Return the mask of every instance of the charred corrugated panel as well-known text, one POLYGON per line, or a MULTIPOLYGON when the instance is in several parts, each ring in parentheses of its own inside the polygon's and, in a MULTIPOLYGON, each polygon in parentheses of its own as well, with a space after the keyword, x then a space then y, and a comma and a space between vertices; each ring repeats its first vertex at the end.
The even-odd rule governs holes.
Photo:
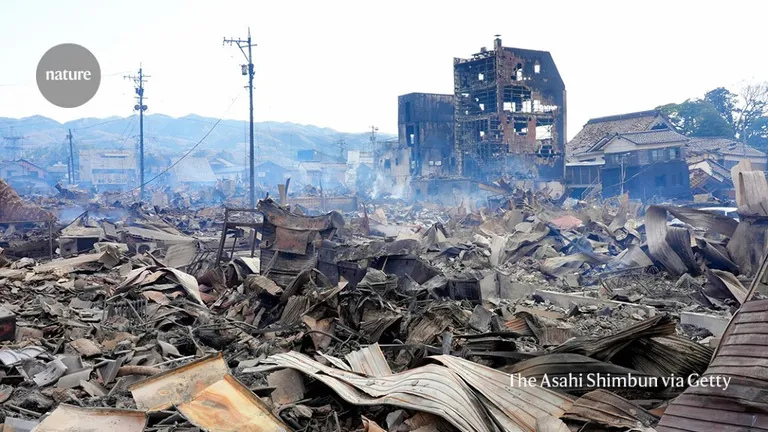
MULTIPOLYGON (((652 375, 610 363, 600 361, 578 354, 550 354, 519 362, 501 369, 506 372, 528 378, 536 378, 536 383, 542 383, 546 379, 552 382, 564 383, 568 385, 557 387, 564 391, 577 394, 588 392, 600 387, 600 385, 591 385, 589 377, 604 376, 626 376, 631 375, 643 380, 653 377, 652 375), (577 379, 569 379, 573 376, 577 379)), ((640 391, 644 392, 663 389, 645 387, 641 389, 627 384, 624 388, 612 386, 611 390, 620 391, 640 391)))
POLYGON ((705 371, 712 357, 713 352, 712 348, 679 336, 666 336, 639 340, 631 344, 623 351, 613 358, 612 362, 630 367, 639 371, 659 377, 676 376, 687 376, 694 373, 700 374, 705 371))
POLYGON ((291 213, 280 207, 271 200, 259 201, 257 210, 264 215, 264 221, 261 227, 261 236, 260 249, 261 253, 260 268, 262 274, 268 274, 280 287, 285 287, 302 271, 315 266, 317 262, 317 253, 323 240, 330 239, 338 229, 344 225, 343 217, 338 212, 333 212, 320 216, 310 217, 291 213))
POLYGON ((609 361, 616 355, 632 343, 640 339, 672 335, 675 331, 675 323, 669 316, 658 315, 621 330, 612 335, 605 337, 584 337, 571 340, 553 349, 554 353, 577 353, 605 361, 609 361))
POLYGON ((333 230, 342 227, 344 223, 343 216, 337 212, 333 212, 319 216, 305 216, 292 213, 280 207, 270 199, 258 201, 257 210, 263 214, 266 221, 276 226, 283 227, 295 230, 306 230, 317 231, 324 234, 329 233, 333 230))
POLYGON ((503 173, 520 178, 535 178, 543 180, 562 180, 564 176, 566 95, 564 83, 549 52, 503 47, 500 39, 496 39, 493 51, 483 50, 468 59, 454 58, 455 152, 460 173, 477 178, 494 178, 503 173))
POLYGON ((600 389, 586 394, 574 402, 572 407, 564 414, 562 418, 580 421, 587 423, 595 423, 606 426, 618 428, 643 428, 650 427, 657 422, 658 418, 646 410, 611 392, 600 389))
MULTIPOLYGON (((672 432, 713 430, 731 432, 758 431, 768 431, 768 376, 765 371, 768 366, 768 300, 748 300, 732 319, 722 339, 712 363, 699 380, 708 384, 691 386, 668 407, 657 428, 657 432, 672 432)), ((762 273, 753 283, 751 291, 758 287, 762 278, 762 273)))

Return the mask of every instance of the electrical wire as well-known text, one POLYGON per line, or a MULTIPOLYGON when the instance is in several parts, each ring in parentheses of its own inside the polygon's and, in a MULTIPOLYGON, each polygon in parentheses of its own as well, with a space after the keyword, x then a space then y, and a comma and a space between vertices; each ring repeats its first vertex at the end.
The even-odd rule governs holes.
POLYGON ((197 149, 214 130, 219 123, 224 119, 224 117, 243 93, 242 90, 233 100, 225 112, 212 126, 206 133, 196 144, 177 160, 168 167, 149 180, 137 187, 119 195, 130 194, 136 191, 142 189, 142 188, 168 172, 175 166, 195 150, 197 149))
POLYGON ((123 120, 125 119, 123 118, 117 118, 115 119, 109 120, 91 125, 89 126, 78 128, 73 128, 73 131, 79 131, 89 129, 98 126, 123 120))

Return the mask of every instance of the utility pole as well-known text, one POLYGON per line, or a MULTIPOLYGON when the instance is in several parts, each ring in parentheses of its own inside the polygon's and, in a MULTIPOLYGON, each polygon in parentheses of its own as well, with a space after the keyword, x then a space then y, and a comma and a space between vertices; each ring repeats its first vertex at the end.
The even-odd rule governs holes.
POLYGON ((371 126, 370 143, 370 150, 368 151, 374 151, 376 147, 376 132, 378 131, 378 127, 374 126, 371 126))
POLYGON ((346 142, 343 136, 341 136, 337 141, 336 143, 339 148, 340 152, 340 155, 343 159, 344 155, 344 152, 346 148, 346 142))
POLYGON ((147 110, 147 106, 143 102, 144 98, 143 94, 144 90, 144 84, 149 76, 143 74, 143 70, 141 66, 138 71, 138 75, 125 76, 125 78, 133 80, 135 85, 136 98, 139 102, 134 106, 134 110, 138 110, 140 115, 139 116, 140 129, 139 134, 139 174, 140 194, 139 201, 141 202, 144 198, 144 189, 145 185, 144 178, 144 141, 143 118, 143 112, 147 110))
POLYGON ((21 159, 22 155, 22 142, 25 137, 18 135, 14 135, 13 128, 10 128, 10 136, 3 137, 3 140, 8 142, 5 146, 5 157, 0 157, 0 160, 5 159, 13 161, 21 159))
POLYGON ((255 173, 254 150, 254 132, 253 109, 253 88, 254 66, 252 60, 252 47, 256 45, 252 43, 250 29, 248 27, 248 36, 246 40, 238 39, 223 39, 223 44, 236 44, 240 49, 247 61, 247 65, 241 65, 241 69, 242 75, 248 75, 249 100, 250 104, 249 109, 249 123, 250 127, 249 146, 249 175, 250 197, 250 208, 256 208, 255 191, 255 173), (245 48, 247 48, 247 55, 245 49, 245 48))
POLYGON ((74 154, 73 149, 73 137, 71 129, 69 128, 67 138, 69 142, 69 153, 68 174, 69 184, 74 184, 75 180, 74 154))

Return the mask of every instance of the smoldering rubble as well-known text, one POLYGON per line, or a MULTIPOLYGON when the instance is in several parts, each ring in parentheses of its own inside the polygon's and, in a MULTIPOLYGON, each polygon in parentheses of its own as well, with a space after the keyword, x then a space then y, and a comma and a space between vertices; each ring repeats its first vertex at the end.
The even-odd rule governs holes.
POLYGON ((350 210, 324 202, 319 210, 266 197, 252 210, 229 204, 210 208, 184 199, 164 206, 134 204, 66 189, 54 198, 25 201, 0 181, 0 246, 0 415, 6 431, 106 430, 147 431, 437 431, 705 430, 716 423, 732 429, 765 422, 763 332, 766 314, 768 205, 749 182, 740 185, 739 220, 705 211, 669 205, 644 205, 625 196, 602 202, 552 199, 546 192, 508 188, 496 206, 412 204, 393 199, 362 203, 350 210), (71 213, 65 222, 53 216, 62 208, 71 213), (634 377, 630 380, 595 380, 594 377, 634 377))

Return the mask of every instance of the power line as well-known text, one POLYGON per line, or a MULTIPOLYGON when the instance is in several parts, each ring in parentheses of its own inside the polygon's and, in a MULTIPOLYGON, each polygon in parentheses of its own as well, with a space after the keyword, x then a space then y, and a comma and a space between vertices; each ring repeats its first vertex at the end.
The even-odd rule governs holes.
POLYGON ((122 150, 124 149, 125 143, 128 139, 133 137, 133 133, 136 127, 137 123, 135 120, 137 116, 133 116, 129 119, 134 120, 127 123, 125 128, 116 142, 118 147, 122 150), (130 131, 127 130, 130 128, 130 131))
POLYGON ((75 128, 72 130, 78 131, 85 130, 98 126, 115 122, 123 120, 126 120, 123 118, 116 118, 118 119, 114 119, 105 121, 88 126, 79 128, 75 128))
POLYGON ((222 117, 218 119, 200 140, 189 150, 181 157, 173 163, 168 167, 149 180, 142 184, 138 187, 131 190, 125 192, 124 194, 134 193, 137 190, 143 190, 144 187, 155 180, 168 172, 175 166, 184 159, 202 144, 205 140, 213 131, 220 122, 224 119, 224 115, 226 115, 237 100, 241 94, 240 92, 232 101, 222 117))

